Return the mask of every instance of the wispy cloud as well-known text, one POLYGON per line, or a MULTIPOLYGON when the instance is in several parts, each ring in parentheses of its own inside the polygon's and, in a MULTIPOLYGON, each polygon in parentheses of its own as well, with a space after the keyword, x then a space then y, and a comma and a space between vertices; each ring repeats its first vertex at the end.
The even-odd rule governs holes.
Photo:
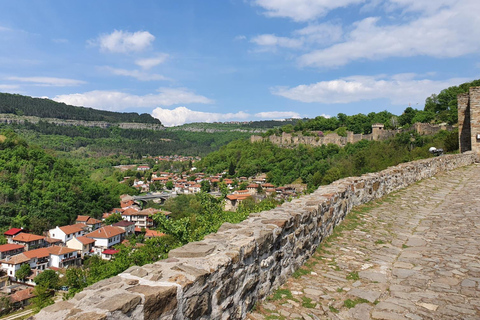
POLYGON ((423 103, 427 97, 434 93, 439 92, 445 88, 472 80, 470 79, 450 79, 438 81, 426 79, 419 79, 415 74, 397 74, 399 75, 387 76, 383 75, 375 76, 354 76, 328 81, 323 81, 311 84, 297 86, 292 88, 284 87, 272 88, 272 93, 293 100, 304 102, 313 102, 329 104, 348 103, 366 100, 381 99, 388 99, 394 104, 423 103))
POLYGON ((149 73, 137 70, 129 70, 104 66, 105 67, 100 67, 99 66, 100 70, 104 70, 115 75, 125 76, 130 77, 136 78, 137 80, 144 81, 156 81, 171 80, 166 77, 162 75, 158 74, 149 74, 149 73))
POLYGON ((265 48, 274 48, 278 47, 293 48, 298 48, 302 46, 303 42, 301 39, 295 39, 284 37, 279 37, 272 34, 263 34, 253 38, 251 41, 256 44, 265 48))
POLYGON ((7 80, 14 81, 32 83, 37 86, 55 86, 59 87, 72 86, 77 86, 87 83, 81 80, 62 78, 50 77, 8 77, 7 80))
POLYGON ((140 52, 151 46, 151 45, 155 38, 152 34, 147 31, 128 32, 120 30, 116 30, 109 34, 102 34, 97 38, 93 40, 89 40, 88 43, 93 46, 98 46, 102 52, 121 53, 140 52))
POLYGON ((159 106, 169 106, 177 104, 187 104, 196 103, 205 104, 214 103, 211 99, 194 93, 184 88, 159 88, 157 94, 138 95, 134 95, 118 91, 102 91, 98 90, 89 92, 64 95, 59 95, 53 98, 53 100, 76 106, 82 106, 105 110, 118 111, 124 110, 128 108, 142 107, 151 108, 159 106))
POLYGON ((20 88, 21 87, 17 85, 5 84, 0 84, 0 90, 5 91, 10 91, 15 90, 20 88))
POLYGON ((269 17, 280 17, 289 18, 297 22, 313 20, 325 16, 330 11, 339 8, 349 6, 349 5, 363 3, 365 0, 254 0, 253 4, 261 7, 267 10, 263 13, 269 17))
POLYGON ((265 119, 277 119, 296 118, 301 118, 301 117, 297 112, 287 111, 270 111, 266 112, 263 112, 257 113, 254 115, 256 118, 265 119))
POLYGON ((150 69, 156 66, 165 62, 169 56, 169 55, 165 53, 161 53, 156 56, 151 58, 139 59, 135 61, 135 64, 146 70, 150 69))

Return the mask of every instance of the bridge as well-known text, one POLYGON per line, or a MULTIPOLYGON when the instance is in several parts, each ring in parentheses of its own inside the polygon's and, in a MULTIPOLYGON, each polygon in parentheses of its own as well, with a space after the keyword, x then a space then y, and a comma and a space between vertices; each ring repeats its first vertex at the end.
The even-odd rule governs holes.
POLYGON ((136 201, 140 201, 145 203, 151 200, 160 200, 162 204, 163 203, 169 198, 171 197, 175 197, 177 195, 173 193, 152 193, 150 194, 149 194, 141 196, 133 196, 133 200, 136 201))
POLYGON ((480 319, 480 165, 476 164, 445 173, 423 181, 375 202, 358 208, 349 214, 338 230, 318 247, 317 251, 285 284, 247 316, 251 320, 276 319, 302 319, 306 320, 335 319, 480 319))

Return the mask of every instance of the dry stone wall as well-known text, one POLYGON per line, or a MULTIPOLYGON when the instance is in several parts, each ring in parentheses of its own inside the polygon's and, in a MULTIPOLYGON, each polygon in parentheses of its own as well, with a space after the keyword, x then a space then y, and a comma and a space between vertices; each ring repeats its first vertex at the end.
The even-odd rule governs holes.
POLYGON ((57 303, 42 310, 34 319, 67 319, 71 320, 90 319, 242 319, 258 300, 263 299, 280 285, 313 254, 320 242, 331 233, 335 226, 339 224, 353 207, 381 197, 422 179, 430 177, 440 172, 471 164, 477 160, 477 154, 471 152, 457 155, 447 155, 398 165, 380 172, 342 179, 327 186, 323 186, 314 192, 269 211, 252 214, 248 219, 238 224, 224 223, 217 233, 208 236, 202 241, 189 244, 171 251, 168 259, 140 267, 133 267, 118 276, 97 283, 87 288, 70 300, 57 303))

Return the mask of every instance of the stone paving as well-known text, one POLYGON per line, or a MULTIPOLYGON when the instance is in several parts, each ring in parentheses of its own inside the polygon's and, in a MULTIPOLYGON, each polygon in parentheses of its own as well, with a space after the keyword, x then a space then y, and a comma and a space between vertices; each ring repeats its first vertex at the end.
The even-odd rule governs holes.
POLYGON ((356 208, 325 242, 321 244, 316 254, 279 289, 262 303, 258 303, 247 319, 255 320, 266 319, 393 319, 480 319, 480 165, 471 165, 420 182, 375 202, 356 208))

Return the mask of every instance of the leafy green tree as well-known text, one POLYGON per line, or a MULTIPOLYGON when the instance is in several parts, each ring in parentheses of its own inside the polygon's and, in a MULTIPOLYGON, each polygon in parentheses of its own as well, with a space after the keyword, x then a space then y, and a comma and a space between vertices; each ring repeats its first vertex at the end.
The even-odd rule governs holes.
POLYGON ((18 279, 22 281, 24 281, 31 273, 31 269, 29 264, 22 264, 20 268, 16 271, 15 276, 18 279))
POLYGON ((43 308, 54 303, 53 296, 54 292, 55 291, 41 285, 37 285, 36 287, 35 285, 34 292, 35 296, 31 299, 33 305, 36 312, 40 311, 43 308))
POLYGON ((173 182, 170 180, 165 183, 165 187, 169 190, 172 190, 174 186, 173 182))
POLYGON ((56 289, 59 287, 60 279, 58 275, 55 271, 51 270, 44 270, 43 272, 38 275, 34 278, 34 281, 37 285, 42 286, 49 289, 56 289))
POLYGON ((120 213, 116 212, 109 215, 104 221, 106 225, 111 225, 120 221, 122 221, 122 215, 120 213))
POLYGON ((202 180, 201 183, 201 191, 204 192, 208 192, 206 193, 210 192, 211 188, 210 181, 206 180, 202 180))

